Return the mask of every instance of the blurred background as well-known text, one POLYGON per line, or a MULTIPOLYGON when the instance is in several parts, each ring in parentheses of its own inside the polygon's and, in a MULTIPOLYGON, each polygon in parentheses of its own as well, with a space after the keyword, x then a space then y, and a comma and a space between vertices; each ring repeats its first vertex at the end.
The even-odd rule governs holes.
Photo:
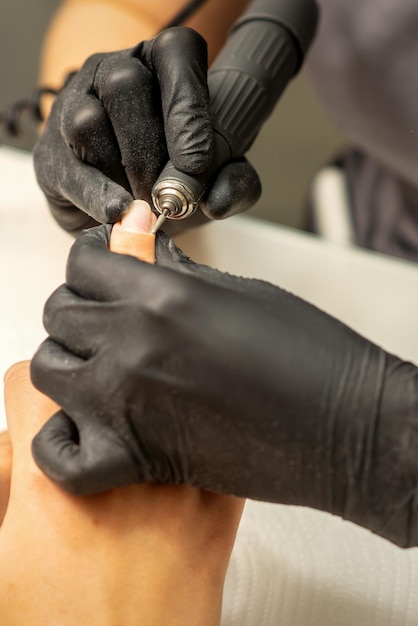
MULTIPOLYGON (((298 228, 303 227, 306 219, 306 209, 310 183, 315 172, 337 154, 343 144, 343 139, 323 114, 310 90, 308 82, 302 72, 289 86, 276 109, 247 155, 258 171, 263 185, 264 192, 261 200, 251 213, 258 217, 298 228)), ((44 0, 36 2, 25 0, 0 0, 1 19, 0 28, 0 112, 4 112, 16 101, 30 96, 37 84, 37 76, 41 45, 48 23, 60 0, 44 0)), ((4 134, 0 134, 0 142, 30 151, 36 138, 35 125, 23 116, 23 133, 16 141, 4 134)))

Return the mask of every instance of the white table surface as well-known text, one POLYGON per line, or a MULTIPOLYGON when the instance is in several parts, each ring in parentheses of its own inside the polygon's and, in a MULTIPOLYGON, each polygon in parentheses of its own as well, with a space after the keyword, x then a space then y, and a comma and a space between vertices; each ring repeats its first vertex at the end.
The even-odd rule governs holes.
MULTIPOLYGON (((222 626, 418 626, 418 550, 403 551, 366 531, 332 516, 303 508, 248 502, 232 557, 226 583, 222 626)), ((192 258, 235 273, 270 280, 318 305, 392 352, 418 363, 418 335, 416 322, 418 307, 418 269, 415 265, 364 251, 325 244, 314 237, 245 217, 238 217, 200 229, 180 238, 180 245, 192 258)), ((45 335, 42 326, 42 309, 47 296, 64 280, 65 262, 72 239, 60 230, 51 219, 34 177, 30 156, 23 152, 0 148, 0 283, 1 287, 0 324, 0 373, 15 361, 29 358, 45 335)), ((4 411, 0 416, 0 428, 5 426, 4 411)))

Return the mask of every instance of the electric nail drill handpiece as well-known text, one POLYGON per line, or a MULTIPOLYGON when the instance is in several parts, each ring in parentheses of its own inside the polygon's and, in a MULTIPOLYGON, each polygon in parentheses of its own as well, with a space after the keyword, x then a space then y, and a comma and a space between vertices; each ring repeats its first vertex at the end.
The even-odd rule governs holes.
POLYGON ((289 82, 298 72, 315 33, 318 20, 318 10, 315 0, 254 0, 233 27, 223 48, 208 72, 208 81, 211 112, 214 131, 214 154, 211 165, 202 175, 190 176, 176 169, 170 161, 162 171, 152 190, 153 204, 160 215, 153 229, 155 233, 166 219, 182 219, 192 215, 215 173, 228 161, 241 156, 248 150, 262 125, 272 112, 280 96, 289 82))

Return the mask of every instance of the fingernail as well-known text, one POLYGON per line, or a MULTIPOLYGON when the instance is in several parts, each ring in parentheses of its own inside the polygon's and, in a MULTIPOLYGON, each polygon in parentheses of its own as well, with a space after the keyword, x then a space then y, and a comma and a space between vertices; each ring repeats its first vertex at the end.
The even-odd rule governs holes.
POLYGON ((147 233, 150 232, 157 218, 152 211, 150 206, 146 201, 140 200, 134 200, 130 205, 126 213, 121 220, 121 226, 123 230, 142 233, 143 232, 147 233))

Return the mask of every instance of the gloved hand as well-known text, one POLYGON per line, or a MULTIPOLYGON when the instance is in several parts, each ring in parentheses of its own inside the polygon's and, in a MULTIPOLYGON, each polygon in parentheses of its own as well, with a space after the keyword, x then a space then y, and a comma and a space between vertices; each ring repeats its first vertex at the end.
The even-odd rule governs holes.
POLYGON ((157 238, 157 267, 108 251, 109 227, 100 227, 84 232, 71 248, 66 281, 51 297, 45 307, 45 325, 50 337, 41 345, 32 362, 33 384, 63 407, 34 439, 33 454, 40 467, 64 488, 83 495, 138 481, 180 483, 255 499, 308 506, 338 514, 404 546, 418 544, 418 500, 415 495, 418 476, 418 369, 388 354, 316 308, 289 293, 264 282, 235 277, 191 262, 163 232, 157 238))
MULTIPOLYGON (((64 229, 75 234, 98 223, 113 223, 119 220, 134 197, 151 201, 151 189, 169 157, 177 168, 192 175, 202 173, 211 162, 213 138, 207 82, 207 45, 199 34, 189 28, 180 27, 165 30, 152 40, 143 42, 133 49, 91 56, 57 97, 43 132, 34 149, 34 164, 38 181, 46 196, 53 216, 64 229)), ((256 172, 244 158, 226 165, 219 173, 202 204, 203 209, 187 220, 168 221, 165 228, 172 233, 182 228, 190 227, 214 217, 218 219, 248 209, 258 198, 262 189, 256 172)))

